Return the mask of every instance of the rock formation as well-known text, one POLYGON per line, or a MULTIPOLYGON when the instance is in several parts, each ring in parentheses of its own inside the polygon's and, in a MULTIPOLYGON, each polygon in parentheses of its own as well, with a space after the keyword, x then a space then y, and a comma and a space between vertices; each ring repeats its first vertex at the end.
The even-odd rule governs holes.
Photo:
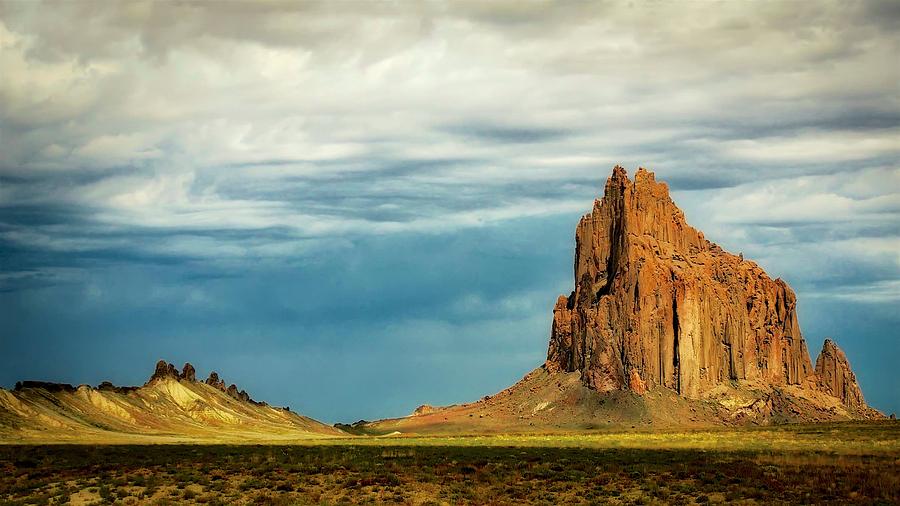
POLYGON ((149 384, 157 380, 168 378, 173 378, 177 379, 180 375, 174 365, 163 360, 157 362, 155 370, 153 374, 146 384, 149 384))
POLYGON ((251 398, 247 392, 243 390, 239 390, 235 384, 231 384, 226 390, 226 393, 233 398, 243 401, 248 402, 252 402, 251 398))
POLYGON ((50 392, 67 392, 71 393, 76 391, 76 389, 73 385, 65 383, 60 383, 25 380, 25 381, 17 381, 14 387, 14 391, 21 391, 25 389, 41 389, 50 392))
POLYGON ((185 363, 183 367, 182 372, 179 377, 181 379, 193 382, 196 381, 196 372, 194 367, 189 363, 185 363))
MULTIPOLYGON (((161 380, 167 378, 183 381, 193 382, 197 382, 196 375, 196 371, 192 364, 185 363, 180 374, 174 365, 163 360, 157 362, 154 373, 145 385, 149 385, 155 381, 161 380)), ((234 399, 259 405, 265 405, 265 403, 254 401, 245 390, 239 389, 234 383, 227 387, 225 382, 219 378, 217 373, 213 371, 204 383, 225 393, 234 399)))
POLYGON ((226 393, 231 397, 242 401, 260 404, 265 404, 263 403, 258 403, 252 399, 246 391, 239 389, 234 383, 226 387, 226 383, 219 376, 214 370, 210 374, 205 383, 213 387, 226 393))
POLYGON ((212 371, 209 376, 205 382, 206 384, 214 387, 222 391, 226 391, 226 386, 224 381, 219 378, 217 372, 212 371))
POLYGON ((98 385, 97 390, 99 391, 106 392, 127 393, 135 391, 139 388, 138 387, 130 386, 117 386, 109 381, 103 381, 98 385))
POLYGON ((843 404, 857 410, 864 410, 866 406, 862 393, 857 383, 856 378, 844 353, 831 339, 826 339, 822 350, 817 359, 815 369, 820 388, 825 392, 841 400, 843 404))
MULTIPOLYGON (((607 182, 603 199, 595 201, 592 212, 582 217, 577 227, 574 268, 575 287, 569 296, 560 296, 555 306, 546 368, 551 371, 581 372, 583 384, 597 391, 629 390, 641 395, 656 385, 668 388, 687 398, 699 398, 720 384, 746 382, 781 387, 790 385, 817 389, 819 384, 798 324, 795 294, 783 280, 770 278, 756 263, 725 251, 687 223, 682 212, 670 198, 667 185, 641 167, 631 182, 623 168, 616 166, 607 182)), ((822 370, 830 372, 823 384, 851 406, 864 406, 844 355, 827 346, 820 360, 822 370)))
POLYGON ((185 363, 180 374, 174 365, 163 360, 157 362, 154 373, 148 381, 147 384, 159 379, 170 378, 195 382, 196 380, 196 372, 194 366, 188 362, 185 363))
POLYGON ((419 406, 413 411, 412 416, 424 415, 432 413, 436 411, 435 407, 428 404, 424 404, 419 406))

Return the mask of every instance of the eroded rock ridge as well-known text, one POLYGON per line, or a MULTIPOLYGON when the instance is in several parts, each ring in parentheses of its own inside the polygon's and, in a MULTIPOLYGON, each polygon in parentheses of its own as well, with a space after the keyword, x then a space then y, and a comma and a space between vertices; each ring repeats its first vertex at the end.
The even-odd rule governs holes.
MULTIPOLYGON (((157 362, 155 370, 151 377, 145 385, 149 385, 155 381, 162 380, 166 378, 182 381, 197 382, 196 375, 196 371, 193 365, 189 363, 185 363, 180 373, 174 365, 163 360, 157 362)), ((224 392, 234 399, 259 405, 265 405, 265 403, 254 401, 245 390, 239 389, 234 383, 226 387, 226 383, 220 379, 217 373, 213 371, 204 383, 224 392)))

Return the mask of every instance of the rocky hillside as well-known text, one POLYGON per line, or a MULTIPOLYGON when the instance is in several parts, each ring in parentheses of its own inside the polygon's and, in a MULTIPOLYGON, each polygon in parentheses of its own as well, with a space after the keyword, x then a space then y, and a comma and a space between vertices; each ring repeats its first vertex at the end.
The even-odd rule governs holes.
POLYGON ((118 387, 106 381, 96 387, 31 381, 19 382, 12 391, 0 389, 0 439, 4 442, 59 442, 66 441, 129 442, 226 441, 285 441, 342 434, 338 430, 284 408, 270 406, 263 402, 253 401, 248 394, 233 384, 228 387, 213 371, 205 382, 197 381, 194 367, 187 362, 180 372, 171 364, 161 360, 147 383, 140 387, 118 387))

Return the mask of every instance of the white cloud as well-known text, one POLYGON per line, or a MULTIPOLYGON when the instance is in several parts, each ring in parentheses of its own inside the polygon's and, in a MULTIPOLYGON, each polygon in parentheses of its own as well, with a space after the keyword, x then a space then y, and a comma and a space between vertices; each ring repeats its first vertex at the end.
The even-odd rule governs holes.
POLYGON ((805 132, 793 138, 773 137, 728 141, 720 144, 726 155, 735 158, 753 161, 764 161, 788 163, 830 163, 870 159, 880 157, 889 156, 896 160, 900 158, 900 128, 873 132, 835 131, 831 132, 805 132))
POLYGON ((821 244, 788 224, 825 224, 830 237, 874 228, 896 239, 900 144, 900 68, 894 64, 900 40, 876 5, 864 3, 676 4, 432 3, 419 5, 323 3, 280 4, 120 2, 99 11, 84 3, 5 3, 0 18, 0 199, 2 206, 70 206, 85 211, 85 221, 106 233, 97 237, 74 228, 8 224, 1 232, 8 241, 63 251, 118 246, 115 234, 145 230, 174 234, 161 244, 140 244, 147 252, 230 257, 296 255, 302 238, 366 234, 449 231, 517 218, 586 211, 612 164, 647 165, 677 189, 701 189, 677 195, 679 202, 711 237, 773 259, 794 253, 771 240, 821 244), (253 242, 241 234, 195 238, 203 230, 253 231, 269 228, 285 231, 283 237, 253 242))

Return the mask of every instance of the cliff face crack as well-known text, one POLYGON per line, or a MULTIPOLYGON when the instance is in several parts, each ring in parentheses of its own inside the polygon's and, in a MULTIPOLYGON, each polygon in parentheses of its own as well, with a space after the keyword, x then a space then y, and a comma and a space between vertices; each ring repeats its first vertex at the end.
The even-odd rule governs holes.
POLYGON ((680 333, 678 314, 677 301, 677 297, 673 296, 672 301, 672 313, 673 335, 673 359, 672 364, 673 366, 675 391, 681 393, 681 387, 679 365, 679 331, 680 333))
POLYGON ((597 299, 609 294, 612 290, 618 266, 618 257, 621 250, 625 248, 622 243, 624 240, 622 218, 613 221, 609 236, 615 242, 610 249, 605 268, 605 274, 603 282, 596 294, 597 299))
POLYGON ((772 279, 755 263, 723 250, 689 225, 669 195, 667 184, 656 181, 654 174, 640 168, 631 181, 623 168, 616 166, 606 184, 603 198, 595 202, 592 211, 581 219, 576 230, 574 274, 575 284, 571 295, 557 302, 546 365, 552 370, 580 371, 585 386, 599 391, 630 390, 640 393, 654 385, 670 388, 685 397, 697 398, 725 383, 733 386, 745 381, 777 388, 791 385, 827 392, 853 408, 866 408, 845 358, 828 348, 813 367, 797 319, 795 294, 781 279, 772 279))

